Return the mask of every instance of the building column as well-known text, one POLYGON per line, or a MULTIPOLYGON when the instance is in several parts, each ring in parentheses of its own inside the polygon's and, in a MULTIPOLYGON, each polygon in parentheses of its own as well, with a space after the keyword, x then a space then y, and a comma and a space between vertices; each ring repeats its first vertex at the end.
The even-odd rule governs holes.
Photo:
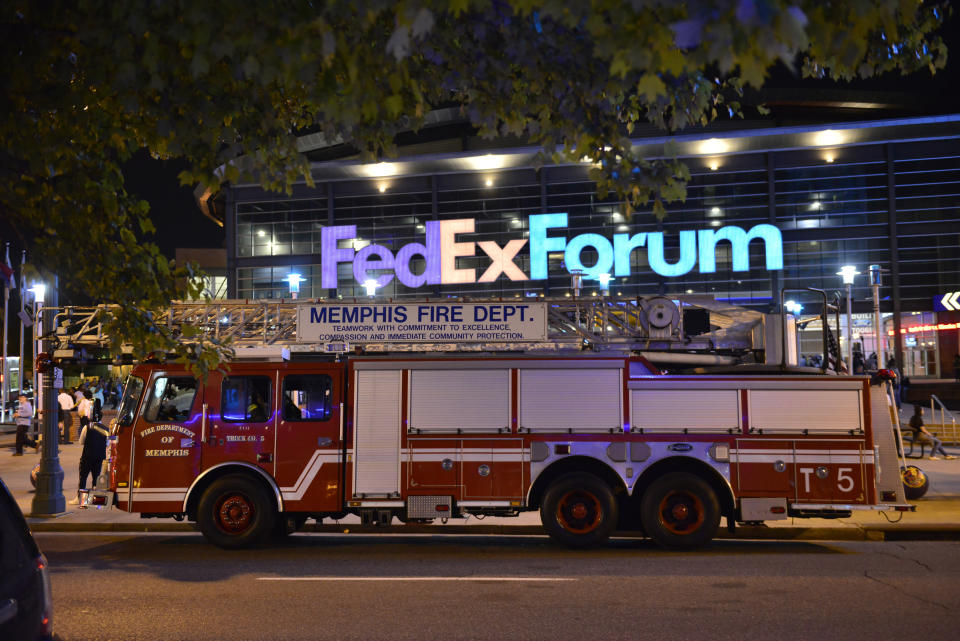
MULTIPOLYGON (((776 220, 775 191, 775 174, 774 157, 773 153, 769 152, 765 154, 766 159, 767 181, 767 198, 768 220, 769 224, 777 227, 776 220)), ((771 295, 770 312, 782 314, 784 312, 779 309, 779 305, 781 284, 780 272, 776 271, 769 271, 771 295)))
POLYGON ((234 192, 234 188, 226 188, 226 200, 224 216, 225 220, 226 239, 227 299, 238 299, 237 235, 237 219, 234 192))
MULTIPOLYGON (((331 227, 335 225, 335 214, 334 191, 334 182, 326 182, 327 206, 327 226, 331 227)), ((329 299, 336 299, 337 293, 337 289, 327 289, 324 295, 329 299)))
MULTIPOLYGON (((897 217, 895 195, 894 150, 892 144, 888 143, 885 147, 887 180, 887 194, 890 258, 890 274, 894 339, 893 354, 902 373, 904 367, 903 346, 903 340, 901 332, 901 303, 898 242, 897 231, 897 217)), ((886 363, 878 363, 882 368, 886 363)))

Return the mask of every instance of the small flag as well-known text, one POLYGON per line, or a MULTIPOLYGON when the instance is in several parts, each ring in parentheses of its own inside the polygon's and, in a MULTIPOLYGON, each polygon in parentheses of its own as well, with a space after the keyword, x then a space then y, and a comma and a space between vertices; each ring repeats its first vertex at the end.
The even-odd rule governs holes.
POLYGON ((8 289, 14 288, 16 285, 15 273, 13 267, 11 266, 9 254, 9 244, 7 244, 6 251, 5 261, 0 264, 0 278, 2 278, 4 287, 8 289))

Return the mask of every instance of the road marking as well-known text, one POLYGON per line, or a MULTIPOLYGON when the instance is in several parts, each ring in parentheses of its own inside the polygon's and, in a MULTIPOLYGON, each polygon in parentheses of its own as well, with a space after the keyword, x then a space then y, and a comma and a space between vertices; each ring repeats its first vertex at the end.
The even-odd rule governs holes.
POLYGON ((459 577, 446 577, 442 576, 422 577, 335 577, 304 576, 306 577, 257 577, 257 581, 325 581, 378 582, 401 581, 474 581, 497 582, 570 582, 579 580, 575 578, 510 577, 475 577, 471 576, 459 577))

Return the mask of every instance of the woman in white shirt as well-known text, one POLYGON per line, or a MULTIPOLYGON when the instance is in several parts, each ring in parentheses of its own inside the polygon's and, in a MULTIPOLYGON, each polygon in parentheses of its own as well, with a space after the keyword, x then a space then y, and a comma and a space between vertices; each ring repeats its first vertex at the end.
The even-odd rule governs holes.
POLYGON ((83 392, 83 397, 80 401, 77 407, 78 414, 80 417, 80 428, 81 430, 89 424, 93 417, 93 406, 92 395, 89 390, 83 392))

